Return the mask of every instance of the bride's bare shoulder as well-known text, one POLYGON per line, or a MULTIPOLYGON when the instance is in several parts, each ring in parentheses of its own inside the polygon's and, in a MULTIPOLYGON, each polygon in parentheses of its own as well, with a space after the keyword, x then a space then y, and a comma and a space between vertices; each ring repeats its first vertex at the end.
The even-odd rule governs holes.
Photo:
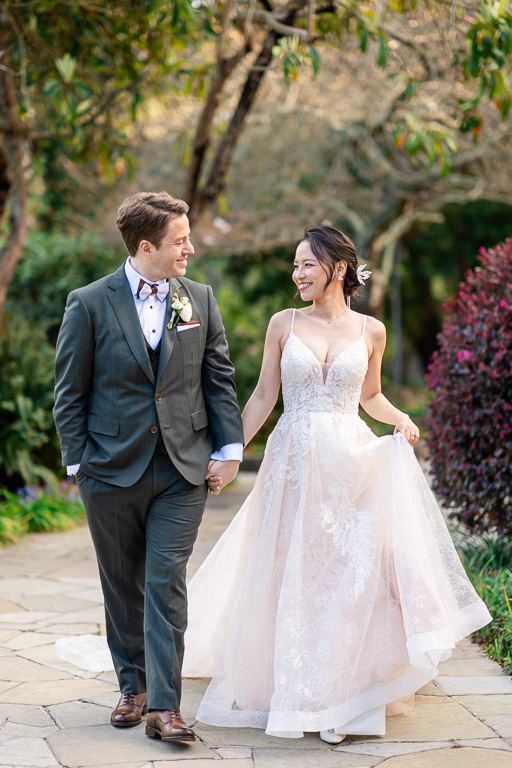
POLYGON ((280 311, 273 315, 269 321, 268 330, 275 333, 277 332, 281 333, 290 331, 293 314, 293 309, 288 308, 280 311))
POLYGON ((379 344, 385 343, 386 339, 386 329, 384 323, 377 319, 368 315, 365 329, 365 333, 370 337, 371 341, 375 344, 381 343, 379 344))
POLYGON ((266 342, 271 344, 275 343, 279 345, 281 352, 290 334, 292 323, 293 313, 293 309, 285 309, 273 315, 270 319, 266 335, 266 342))

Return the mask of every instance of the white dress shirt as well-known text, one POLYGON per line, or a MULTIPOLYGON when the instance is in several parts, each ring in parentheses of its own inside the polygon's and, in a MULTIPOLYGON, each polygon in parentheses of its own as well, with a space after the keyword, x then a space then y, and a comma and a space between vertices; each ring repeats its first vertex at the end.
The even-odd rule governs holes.
MULTIPOLYGON (((144 301, 136 296, 141 279, 150 284, 160 285, 168 281, 166 280, 149 281, 134 269, 129 258, 125 261, 125 272, 134 298, 135 306, 145 338, 150 346, 155 349, 160 341, 162 336, 167 306, 167 300, 162 301, 155 295, 148 296, 144 301)), ((211 460, 226 461, 230 460, 243 461, 243 443, 235 443, 224 446, 218 451, 211 454, 211 460)), ((67 466, 67 475, 77 474, 80 465, 67 466)))
POLYGON ((163 302, 155 295, 151 295, 144 300, 140 299, 136 296, 141 279, 150 284, 162 285, 168 281, 166 279, 155 281, 150 281, 145 278, 136 271, 131 264, 129 257, 125 263, 125 271, 134 299, 136 309, 142 329, 147 342, 154 350, 158 345, 162 336, 167 306, 167 298, 163 302))

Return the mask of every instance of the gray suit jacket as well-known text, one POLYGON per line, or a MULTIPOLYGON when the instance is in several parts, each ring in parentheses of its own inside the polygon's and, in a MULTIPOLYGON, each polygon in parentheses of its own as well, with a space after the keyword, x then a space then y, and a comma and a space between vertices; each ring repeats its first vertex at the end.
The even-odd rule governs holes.
POLYGON ((157 377, 155 381, 131 290, 122 265, 115 273, 70 293, 57 343, 54 417, 61 446, 63 465, 80 464, 80 469, 87 474, 115 485, 125 487, 132 485, 140 478, 150 461, 160 432, 170 459, 185 478, 194 485, 203 484, 211 451, 230 443, 243 442, 241 419, 234 384, 234 374, 219 310, 210 287, 182 278, 171 280, 157 377), (188 296, 192 304, 193 320, 199 320, 201 326, 180 332, 166 328, 170 319, 172 295, 179 286, 181 296, 188 296))

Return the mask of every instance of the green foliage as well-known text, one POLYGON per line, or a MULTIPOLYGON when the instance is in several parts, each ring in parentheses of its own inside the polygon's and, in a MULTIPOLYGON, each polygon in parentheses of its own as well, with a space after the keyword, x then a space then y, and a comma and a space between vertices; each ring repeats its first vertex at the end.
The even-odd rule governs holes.
POLYGON ((24 533, 36 531, 62 531, 68 529, 84 518, 84 509, 73 490, 65 490, 64 493, 53 494, 47 491, 35 490, 29 490, 23 494, 13 493, 3 490, 0 494, 0 543, 15 543, 24 533))
POLYGON ((479 573, 483 571, 500 571, 512 567, 512 539, 507 536, 501 536, 494 532, 486 532, 479 535, 470 535, 462 525, 452 524, 451 530, 459 552, 466 568, 472 573, 479 573))
POLYGON ((314 76, 316 76, 320 68, 320 54, 314 46, 305 43, 297 36, 283 37, 273 48, 272 52, 276 63, 282 70, 287 84, 292 80, 297 80, 300 68, 308 61, 311 65, 314 76))
POLYGON ((437 346, 436 337, 441 329, 442 316, 441 303, 446 296, 454 294, 466 271, 477 264, 476 254, 481 246, 487 247, 506 238, 511 233, 512 209, 509 205, 483 199, 461 205, 452 203, 441 210, 442 218, 437 222, 419 222, 401 241, 408 255, 401 264, 402 291, 405 299, 402 306, 404 327, 407 331, 407 345, 418 352, 425 369, 437 346))
POLYGON ((17 542, 27 531, 25 523, 18 507, 15 508, 13 505, 5 506, 0 503, 0 544, 12 544, 17 542))
POLYGON ((494 619, 492 623, 480 630, 474 637, 477 642, 482 645, 488 656, 502 665, 506 674, 512 674, 512 573, 508 570, 501 570, 489 573, 484 571, 470 576, 478 593, 487 605, 494 619))
POLYGON ((474 639, 483 646, 488 656, 501 664, 507 674, 512 674, 512 573, 510 569, 512 565, 512 542, 509 538, 487 533, 480 536, 469 536, 463 529, 457 528, 454 535, 463 564, 477 592, 486 604, 494 620, 475 634, 474 639))
MULTIPOLYGON (((393 130, 393 139, 398 149, 405 150, 413 162, 418 161, 421 166, 432 167, 437 160, 440 167, 440 175, 442 179, 451 170, 453 157, 459 150, 454 131, 439 124, 432 124, 421 120, 411 112, 407 111, 393 130)), ((408 95, 414 95, 415 89, 409 80, 406 87, 408 95)))
POLYGON ((64 311, 67 296, 70 291, 94 281, 115 270, 123 260, 124 255, 121 249, 116 250, 106 245, 99 235, 85 234, 76 235, 58 232, 50 233, 35 231, 29 234, 22 256, 17 265, 8 296, 7 310, 15 314, 18 307, 23 306, 23 317, 32 322, 34 328, 47 333, 50 343, 55 344, 64 311))
POLYGON ((357 23, 357 34, 359 38, 361 51, 366 54, 369 41, 374 40, 377 45, 377 49, 376 62, 379 67, 385 67, 387 63, 388 53, 387 37, 383 31, 379 27, 375 16, 372 11, 367 11, 366 13, 359 15, 357 23))
POLYGON ((55 458, 58 448, 55 442, 51 410, 53 403, 53 376, 54 352, 43 331, 21 318, 12 316, 6 320, 5 334, 0 339, 0 484, 15 488, 21 484, 30 484, 40 480, 51 483, 55 482, 55 476, 48 466, 56 466, 55 458), (53 453, 53 460, 47 461, 53 453))
POLYGON ((59 151, 75 161, 98 160, 98 170, 106 181, 111 180, 122 170, 129 171, 129 125, 136 120, 148 94, 156 95, 178 89, 177 77, 185 44, 191 49, 212 35, 209 14, 195 12, 189 0, 146 0, 142 3, 123 0, 112 4, 109 0, 84 0, 78 4, 61 0, 39 0, 35 3, 21 3, 14 1, 2 3, 1 23, 12 31, 12 41, 6 60, 11 68, 19 74, 21 117, 36 136, 31 148, 34 154, 59 151))
POLYGON ((509 5, 508 0, 481 1, 476 21, 470 26, 466 33, 468 48, 467 56, 463 60, 463 70, 467 79, 480 79, 480 92, 474 102, 467 105, 468 110, 473 110, 485 95, 495 103, 503 118, 507 118, 512 102, 512 94, 507 75, 507 58, 512 52, 512 13, 507 9, 509 5))
POLYGON ((6 332, 0 339, 0 484, 12 489, 41 480, 48 483, 56 483, 55 473, 60 469, 60 450, 55 433, 52 414, 54 378, 54 348, 68 293, 75 288, 92 282, 113 271, 123 259, 122 253, 108 248, 98 236, 56 233, 32 232, 28 239, 21 259, 17 265, 7 303, 8 317, 6 332))
MULTIPOLYGON (((512 15, 507 9, 509 2, 505 0, 485 0, 479 3, 475 22, 465 30, 467 49, 456 48, 453 52, 454 66, 461 67, 463 79, 478 80, 476 94, 471 98, 456 98, 459 109, 459 130, 463 133, 471 133, 476 141, 483 128, 483 119, 478 107, 485 97, 493 101, 503 120, 507 118, 512 102, 512 93, 508 79, 512 50, 512 15)), ((451 171, 453 157, 459 149, 454 130, 446 125, 446 121, 421 121, 411 113, 405 113, 393 129, 393 138, 398 149, 407 153, 413 160, 431 167, 436 161, 439 165, 441 179, 451 171)), ((406 96, 411 100, 420 86, 420 82, 412 78, 408 72, 394 72, 389 77, 400 77, 404 82, 406 96)), ((358 28, 362 51, 366 49, 368 30, 360 21, 358 28)), ((401 2, 392 4, 400 13, 407 10, 401 2)), ((383 51, 378 54, 386 64, 383 51)))

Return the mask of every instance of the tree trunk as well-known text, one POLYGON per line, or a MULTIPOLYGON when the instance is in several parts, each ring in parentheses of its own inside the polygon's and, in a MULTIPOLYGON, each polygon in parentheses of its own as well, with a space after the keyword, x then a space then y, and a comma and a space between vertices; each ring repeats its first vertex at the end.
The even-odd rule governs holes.
MULTIPOLYGON (((224 187, 226 175, 230 165, 236 144, 240 136, 246 119, 273 56, 273 46, 286 34, 276 29, 268 29, 266 38, 246 80, 234 113, 214 157, 206 183, 200 188, 200 178, 211 136, 214 115, 219 104, 226 82, 238 63, 252 49, 249 39, 241 50, 232 57, 221 58, 222 46, 220 46, 216 73, 204 108, 201 114, 193 145, 192 159, 188 174, 185 197, 190 206, 189 217, 193 225, 200 215, 218 196, 224 187)), ((283 21, 287 28, 291 28, 298 12, 305 4, 305 0, 297 0, 283 21)), ((332 5, 317 10, 317 12, 332 12, 332 5)), ((264 0, 263 4, 270 13, 272 7, 264 0)))
POLYGON ((9 169, 6 155, 2 147, 0 145, 0 221, 2 221, 5 215, 9 193, 11 186, 9 175, 9 169))
POLYGON ((219 59, 217 63, 216 72, 204 107, 201 114, 194 139, 192 150, 192 157, 188 172, 184 198, 190 206, 189 217, 191 221, 196 220, 199 214, 200 199, 199 188, 199 182, 206 151, 209 146, 214 117, 221 99, 225 83, 241 60, 250 51, 247 45, 244 49, 231 57, 219 59))
MULTIPOLYGON (((0 333, 3 328, 3 322, 7 292, 16 264, 20 257, 27 233, 27 212, 28 192, 25 178, 24 165, 26 126, 19 120, 14 79, 6 64, 7 56, 2 59, 4 66, 0 71, 0 106, 2 115, 3 153, 7 166, 0 182, 0 193, 4 199, 9 198, 9 220, 10 230, 4 247, 0 253, 0 333)), ((9 30, 4 26, 0 26, 0 52, 7 53, 10 39, 9 30)))
POLYGON ((250 110, 268 67, 272 59, 272 50, 277 41, 282 35, 272 29, 268 34, 244 85, 238 104, 216 154, 205 187, 197 190, 198 200, 194 208, 194 213, 196 217, 216 199, 224 187, 225 177, 230 164, 236 143, 241 133, 246 116, 250 110))

